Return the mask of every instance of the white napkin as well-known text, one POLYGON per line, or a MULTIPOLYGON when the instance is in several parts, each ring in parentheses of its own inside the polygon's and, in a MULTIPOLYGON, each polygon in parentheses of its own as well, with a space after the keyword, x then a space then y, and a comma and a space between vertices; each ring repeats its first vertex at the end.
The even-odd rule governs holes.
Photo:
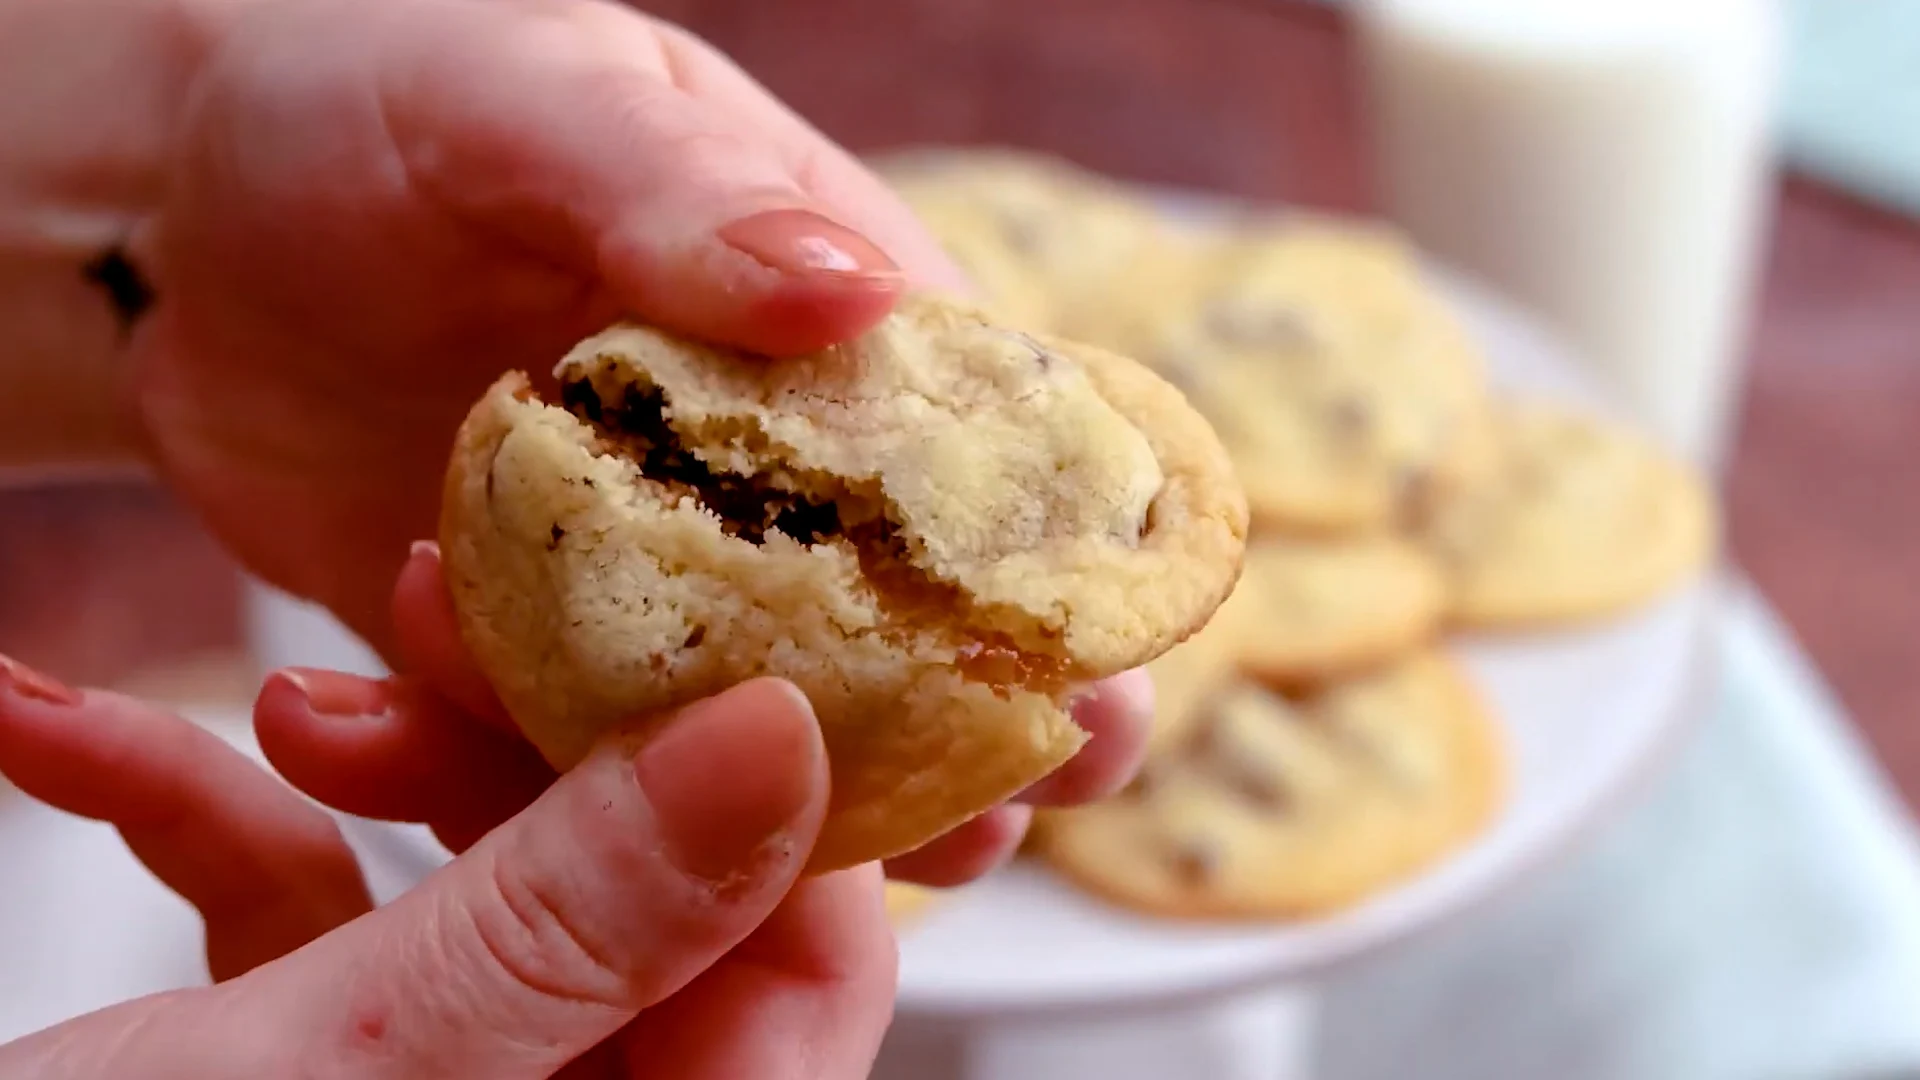
POLYGON ((1723 635, 1726 683, 1721 707, 1654 790, 1564 863, 1452 927, 1331 981, 1323 998, 1317 1080, 1780 1080, 1920 1076, 1920 852, 1906 814, 1781 625, 1750 592, 1736 597, 1723 635))

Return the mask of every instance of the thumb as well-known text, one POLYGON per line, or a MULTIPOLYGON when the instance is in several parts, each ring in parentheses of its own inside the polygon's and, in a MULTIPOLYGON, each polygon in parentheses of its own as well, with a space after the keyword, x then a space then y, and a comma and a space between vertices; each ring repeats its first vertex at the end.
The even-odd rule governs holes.
POLYGON ((793 885, 820 826, 828 791, 825 755, 812 711, 795 687, 763 678, 686 708, 650 740, 612 738, 520 814, 402 898, 250 974, 204 991, 162 998, 166 1023, 142 1022, 141 1003, 85 1017, 0 1052, 59 1067, 46 1074, 98 1077, 162 1072, 223 1080, 269 1076, 353 1076, 370 1080, 452 1075, 477 1080, 533 1080, 551 1075, 693 980, 764 921, 793 885))
POLYGON ((857 333, 889 311, 904 279, 892 258, 809 192, 803 181, 825 172, 841 190, 850 161, 820 134, 792 119, 720 54, 688 36, 623 7, 585 4, 462 6, 457 18, 429 17, 428 5, 413 5, 422 17, 394 28, 396 43, 384 66, 404 76, 383 81, 384 117, 413 182, 467 217, 516 232, 519 239, 594 274, 621 307, 691 335, 778 354, 816 350, 857 333))
POLYGON ((432 1075, 490 1078, 544 1077, 613 1034, 639 1012, 679 990, 755 929, 794 884, 824 815, 828 777, 820 734, 805 698, 789 684, 765 678, 687 708, 641 748, 634 739, 612 740, 520 814, 401 900, 262 971, 261 995, 288 1011, 267 1026, 306 1025, 317 1039, 305 1051, 315 1057, 256 1075, 350 1074, 374 1080, 432 1075))

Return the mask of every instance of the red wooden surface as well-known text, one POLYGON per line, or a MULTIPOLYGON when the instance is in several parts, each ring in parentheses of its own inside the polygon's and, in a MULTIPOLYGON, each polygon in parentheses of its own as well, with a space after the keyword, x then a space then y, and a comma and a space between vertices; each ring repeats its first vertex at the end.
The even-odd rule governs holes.
MULTIPOLYGON (((1339 15, 1313 4, 1250 0, 679 0, 649 5, 712 39, 824 130, 859 150, 926 141, 995 141, 1042 147, 1120 175, 1343 209, 1370 206, 1345 29, 1339 15)), ((1920 224, 1871 211, 1806 182, 1784 182, 1752 350, 1752 376, 1728 492, 1733 550, 1794 626, 1916 806, 1920 798, 1920 622, 1920 487, 1907 476, 1907 452, 1920 428, 1920 224)), ((191 524, 154 493, 124 488, 0 494, 0 648, 74 679, 103 680, 165 658, 238 641, 233 571, 191 524)))

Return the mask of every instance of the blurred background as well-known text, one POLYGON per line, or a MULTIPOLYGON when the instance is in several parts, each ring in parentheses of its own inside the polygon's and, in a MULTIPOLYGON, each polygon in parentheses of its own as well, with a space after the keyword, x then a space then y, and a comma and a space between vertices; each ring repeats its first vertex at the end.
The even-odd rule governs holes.
MULTIPOLYGON (((1920 6, 1898 0, 1787 5, 1788 53, 1776 118, 1786 154, 1766 220, 1754 317, 1740 347, 1749 368, 1734 417, 1724 483, 1732 555, 1789 623, 1911 806, 1920 806, 1920 592, 1920 490, 1909 465, 1920 420, 1920 217, 1920 6)), ((1382 210, 1368 136, 1354 12, 1347 5, 1281 0, 661 0, 640 5, 712 40, 819 127, 859 152, 920 143, 1000 143, 1042 149, 1121 177, 1345 211, 1382 210)), ((237 570, 163 494, 135 483, 0 491, 0 649, 75 682, 236 679, 245 635, 237 570)))
MULTIPOLYGON (((1717 725, 1645 804, 1598 837, 1579 862, 1454 933, 1325 987, 1323 1076, 1347 1080, 1418 1076, 1654 1078, 1920 1075, 1920 921, 1909 827, 1920 800, 1920 497, 1911 464, 1920 434, 1920 4, 1907 0, 1666 0, 1666 10, 1704 13, 1651 47, 1648 70, 1588 68, 1587 47, 1619 26, 1582 26, 1581 4, 1540 3, 1539 36, 1479 54, 1444 29, 1397 39, 1394 12, 1497 13, 1468 23, 1482 30, 1530 7, 1519 0, 1378 0, 1370 5, 1278 0, 658 0, 637 5, 706 37, 832 137, 861 153, 932 143, 1026 146, 1123 179, 1400 220, 1446 262, 1486 273, 1542 316, 1557 302, 1525 268, 1555 252, 1486 249, 1447 231, 1447 201, 1423 198, 1446 169, 1513 182, 1514 219, 1474 235, 1545 236, 1581 215, 1524 185, 1588 195, 1628 231, 1638 213, 1672 234, 1647 272, 1673 287, 1726 278, 1726 292, 1700 301, 1728 317, 1725 442, 1705 454, 1722 490, 1731 562, 1773 613, 1737 617, 1766 631, 1732 660, 1717 725), (1783 53, 1748 70, 1717 66, 1760 18, 1782 30, 1783 53), (1859 735, 1871 764, 1795 768, 1833 750, 1806 731, 1859 735), (1689 231, 1741 194, 1754 179, 1751 216, 1689 231), (1592 146, 1597 182, 1584 186, 1565 167, 1592 146), (1491 1032, 1518 1025, 1539 1037, 1495 1050, 1491 1032), (1634 141, 1691 106, 1664 143, 1634 141), (1893 872, 1874 845, 1898 834, 1893 872), (1661 176, 1694 200, 1661 201, 1661 176), (1758 147, 1770 134, 1780 150, 1777 169, 1758 147), (1474 121, 1476 101, 1509 126, 1474 121), (1740 142, 1751 104, 1755 147, 1740 142), (1742 743, 1738 728, 1773 731, 1742 743)), ((249 589, 236 568, 162 492, 128 481, 0 490, 0 650, 72 682, 119 685, 181 701, 251 696, 249 589)), ((1663 21, 1657 0, 1583 7, 1663 21)), ((1641 322, 1621 286, 1608 318, 1629 328, 1641 322)), ((1649 328, 1681 317, 1665 309, 1645 313, 1649 328)), ((1569 264, 1605 262, 1592 251, 1567 251, 1569 264)))

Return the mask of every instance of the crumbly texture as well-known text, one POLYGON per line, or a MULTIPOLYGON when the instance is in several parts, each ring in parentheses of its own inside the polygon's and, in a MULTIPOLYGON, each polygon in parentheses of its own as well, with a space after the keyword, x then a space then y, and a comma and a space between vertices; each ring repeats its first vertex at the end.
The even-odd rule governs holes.
POLYGON ((1493 415, 1498 467, 1484 482, 1442 502, 1421 535, 1447 576, 1449 619, 1463 626, 1498 629, 1532 627, 1608 615, 1640 604, 1704 569, 1714 554, 1718 526, 1712 496, 1697 476, 1639 437, 1586 416, 1544 404, 1501 403, 1493 415))
POLYGON ((1039 846, 1045 858, 1069 879, 1116 903, 1148 914, 1178 918, 1267 920, 1310 916, 1347 906, 1411 876, 1469 840, 1487 824, 1503 796, 1503 765, 1496 729, 1464 675, 1440 654, 1423 652, 1367 677, 1333 684, 1309 696, 1288 699, 1246 681, 1226 684, 1181 741, 1156 753, 1135 785, 1113 800, 1046 815, 1039 846))
POLYGON ((1238 665, 1251 677, 1281 687, 1309 685, 1369 669, 1425 645, 1438 634, 1448 595, 1436 563, 1415 543, 1384 533, 1337 539, 1262 538, 1249 547, 1241 580, 1227 605, 1257 607, 1259 620, 1239 639, 1234 650, 1238 665))
POLYGON ((520 726, 554 765, 570 767, 603 733, 763 674, 789 678, 813 701, 831 760, 833 800, 809 869, 827 870, 903 853, 1015 793, 1064 762, 1085 740, 1066 712, 1074 686, 1148 661, 1202 625, 1234 583, 1244 547, 1246 508, 1219 443, 1176 392, 1136 363, 1098 350, 1004 329, 967 305, 916 295, 861 339, 809 357, 778 362, 687 342, 655 330, 618 326, 582 344, 559 365, 560 402, 540 401, 522 375, 504 377, 469 414, 450 463, 440 531, 448 579, 465 640, 520 726))
POLYGON ((885 905, 889 922, 898 930, 908 926, 937 900, 938 890, 900 881, 888 880, 885 884, 885 905))
POLYGON ((1436 497, 1471 482, 1490 466, 1483 363, 1470 338, 1424 281, 1410 249, 1390 231, 1330 221, 1246 224, 1232 232, 1200 237, 1139 266, 1099 319, 1066 327, 1067 333, 1133 354, 1176 384, 1213 425, 1236 463, 1258 529, 1298 532, 1347 532, 1416 523, 1436 497))
POLYGON ((895 153, 876 163, 884 175, 981 291, 988 305, 1015 324, 1058 331, 1078 321, 1085 310, 1105 306, 1113 282, 1135 261, 1153 256, 1166 237, 1157 215, 1110 181, 1055 158, 1012 149, 954 151, 925 148, 895 153))

